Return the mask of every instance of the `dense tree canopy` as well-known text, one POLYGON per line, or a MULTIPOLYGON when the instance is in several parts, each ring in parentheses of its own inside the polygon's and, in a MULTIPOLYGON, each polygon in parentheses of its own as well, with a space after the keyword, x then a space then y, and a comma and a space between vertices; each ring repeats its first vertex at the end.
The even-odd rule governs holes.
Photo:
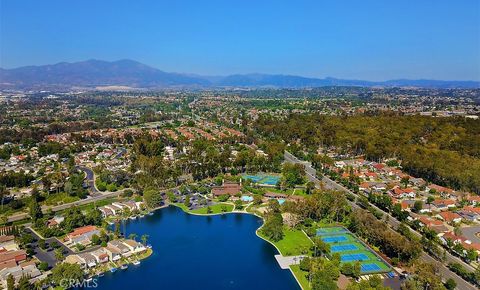
POLYGON ((255 127, 263 136, 273 140, 282 140, 291 144, 293 149, 299 146, 309 152, 316 152, 319 146, 328 147, 335 147, 341 151, 364 155, 367 159, 376 160, 389 157, 399 157, 402 161, 401 166, 411 174, 442 185, 480 192, 480 135, 480 121, 461 117, 437 118, 418 116, 401 116, 395 115, 365 116, 361 115, 344 117, 340 116, 308 115, 294 114, 283 120, 263 116, 257 120, 255 127))

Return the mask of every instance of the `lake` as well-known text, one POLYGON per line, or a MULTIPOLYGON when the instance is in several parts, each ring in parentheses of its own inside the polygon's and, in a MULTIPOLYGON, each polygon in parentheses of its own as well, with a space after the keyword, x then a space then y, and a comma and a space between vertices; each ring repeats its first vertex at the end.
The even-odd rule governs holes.
POLYGON ((126 236, 134 232, 139 237, 144 234, 149 234, 148 243, 152 245, 154 253, 148 258, 142 261, 138 266, 130 265, 127 270, 119 270, 115 273, 106 273, 104 277, 98 279, 98 289, 236 289, 247 289, 252 290, 259 289, 300 289, 295 279, 289 270, 282 270, 273 256, 278 253, 272 245, 257 237, 255 233, 256 229, 261 226, 262 220, 256 216, 245 214, 228 214, 213 216, 197 216, 188 214, 176 207, 171 206, 156 211, 154 215, 135 220, 126 221, 126 236))

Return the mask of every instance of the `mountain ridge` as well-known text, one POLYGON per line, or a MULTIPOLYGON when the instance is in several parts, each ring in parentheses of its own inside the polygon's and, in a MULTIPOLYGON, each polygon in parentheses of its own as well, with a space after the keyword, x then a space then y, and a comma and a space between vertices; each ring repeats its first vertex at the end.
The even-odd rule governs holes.
POLYGON ((50 88, 89 87, 112 86, 126 86, 134 88, 148 88, 189 87, 203 88, 222 87, 249 87, 302 88, 332 86, 360 86, 369 87, 376 86, 399 87, 453 88, 480 88, 480 81, 454 81, 419 79, 415 80, 405 79, 399 79, 383 81, 375 81, 340 79, 331 77, 321 78, 306 77, 286 74, 263 74, 259 73, 243 74, 233 74, 225 76, 204 76, 193 74, 166 72, 139 62, 128 59, 123 59, 112 62, 94 59, 75 62, 60 62, 55 64, 19 67, 11 69, 0 68, 0 89, 29 89, 50 88))

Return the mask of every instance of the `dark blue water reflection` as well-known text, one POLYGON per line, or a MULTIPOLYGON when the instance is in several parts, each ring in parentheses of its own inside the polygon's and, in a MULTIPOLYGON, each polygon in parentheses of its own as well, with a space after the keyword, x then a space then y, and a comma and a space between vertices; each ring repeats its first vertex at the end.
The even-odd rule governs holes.
POLYGON ((255 235, 255 231, 261 224, 261 220, 255 216, 243 214, 230 214, 206 217, 190 215, 175 207, 169 207, 157 211, 154 215, 132 221, 128 221, 126 225, 126 234, 135 233, 140 237, 144 234, 150 235, 148 243, 153 246, 154 254, 145 260, 138 266, 130 265, 127 270, 119 270, 115 273, 106 273, 104 277, 98 279, 98 289, 231 289, 247 289, 252 290, 259 289, 300 289, 290 271, 281 269, 275 259, 276 249, 272 246, 255 235))

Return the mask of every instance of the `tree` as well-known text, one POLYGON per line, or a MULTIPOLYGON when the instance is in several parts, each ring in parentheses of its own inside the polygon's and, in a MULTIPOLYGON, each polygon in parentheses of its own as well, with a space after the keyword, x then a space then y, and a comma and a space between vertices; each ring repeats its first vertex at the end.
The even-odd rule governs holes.
POLYGON ((62 261, 64 258, 63 248, 60 247, 60 248, 55 249, 54 254, 55 254, 55 258, 59 261, 62 261))
POLYGON ((46 243, 44 239, 40 239, 38 242, 38 246, 42 249, 46 249, 46 243))
POLYGON ((61 285, 62 281, 72 281, 79 282, 83 281, 84 272, 83 271, 80 266, 81 265, 76 264, 60 263, 62 264, 58 264, 53 268, 52 273, 52 281, 57 285, 61 285))
POLYGON ((430 204, 436 199, 432 196, 428 196, 427 199, 426 203, 427 201, 427 204, 430 204))
POLYGON ((218 198, 218 199, 220 202, 224 202, 228 200, 230 197, 230 195, 228 194, 222 194, 224 195, 220 195, 218 198))
POLYGON ((143 245, 147 245, 147 241, 149 237, 147 234, 145 234, 141 236, 141 240, 143 244, 143 245))
POLYGON ((413 274, 402 286, 402 290, 419 290, 423 289, 438 290, 444 290, 446 289, 441 280, 441 276, 438 275, 438 271, 435 265, 427 263, 419 262, 417 261, 414 265, 414 269, 413 274))
POLYGON ((15 282, 14 278, 12 274, 9 274, 7 277, 7 290, 15 290, 15 282))
POLYGON ((312 255, 312 256, 317 257, 324 254, 329 254, 330 252, 330 245, 326 243, 320 238, 318 237, 314 237, 313 240, 313 244, 311 248, 313 252, 312 255))
POLYGON ((29 211, 30 216, 34 222, 38 219, 42 218, 43 216, 43 214, 40 206, 36 198, 32 198, 29 211))
POLYGON ((266 215, 265 222, 265 223, 262 228, 262 233, 268 238, 275 242, 279 241, 284 238, 282 237, 284 236, 283 229, 283 219, 280 213, 278 212, 274 212, 266 215))
POLYGON ((258 205, 262 204, 263 200, 262 202, 262 196, 257 194, 256 193, 253 197, 253 203, 254 205, 258 205))
POLYGON ((127 237, 132 240, 136 240, 136 239, 138 235, 134 233, 132 233, 127 237))
POLYGON ((311 181, 309 181, 308 183, 307 181, 306 188, 306 194, 311 194, 311 193, 315 188, 315 183, 311 181))
POLYGON ((239 199, 238 199, 234 202, 235 206, 236 211, 237 210, 241 210, 243 208, 243 204, 241 200, 239 199))
POLYGON ((414 203, 414 205, 412 209, 413 212, 418 213, 423 207, 423 201, 419 200, 416 200, 414 203))
POLYGON ((450 278, 446 281, 445 286, 448 290, 453 290, 455 289, 457 285, 455 281, 451 278, 450 278))
POLYGON ((292 188, 296 185, 303 184, 305 180, 305 167, 301 164, 284 163, 282 171, 283 179, 283 183, 284 183, 286 187, 292 188))
POLYGON ((5 215, 1 215, 0 218, 0 223, 3 227, 4 226, 8 223, 8 217, 5 215))
POLYGON ((406 188, 408 186, 410 177, 408 176, 404 176, 406 177, 402 177, 400 183, 406 188))
POLYGON ((163 199, 160 192, 158 190, 152 189, 148 189, 144 191, 143 196, 144 200, 146 204, 149 208, 155 208, 163 204, 163 199))
POLYGON ((353 264, 352 275, 355 279, 356 278, 360 277, 361 271, 361 263, 358 261, 357 261, 353 264))
POLYGON ((2 211, 3 209, 4 201, 5 197, 9 195, 9 192, 6 186, 4 185, 0 185, 0 190, 1 206, 2 211))
POLYGON ((190 196, 186 195, 188 196, 185 197, 184 204, 187 208, 190 208, 191 204, 190 200, 190 196))
POLYGON ((91 238, 91 241, 93 245, 97 245, 101 243, 100 237, 96 234, 93 234, 91 238))
POLYGON ((29 281, 30 278, 28 276, 24 275, 23 274, 18 283, 17 289, 20 290, 30 290, 34 287, 33 286, 29 281))
POLYGON ((347 276, 353 276, 353 265, 350 263, 344 263, 341 267, 341 273, 347 276))
POLYGON ((47 262, 40 262, 38 266, 38 269, 42 271, 47 271, 49 267, 47 262))

